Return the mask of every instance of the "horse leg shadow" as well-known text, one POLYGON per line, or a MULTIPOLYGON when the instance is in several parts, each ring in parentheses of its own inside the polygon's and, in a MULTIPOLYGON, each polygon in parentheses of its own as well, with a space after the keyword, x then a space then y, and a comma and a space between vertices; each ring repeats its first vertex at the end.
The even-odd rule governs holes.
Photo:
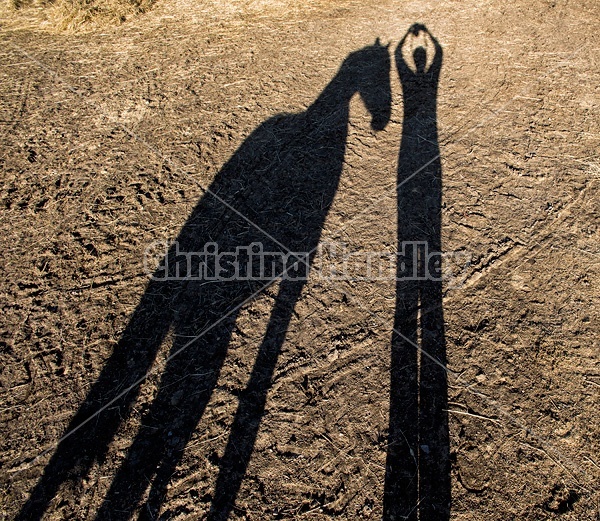
POLYGON ((265 335, 261 344, 248 385, 241 396, 224 454, 219 463, 220 470, 211 507, 207 521, 226 521, 233 507, 236 497, 247 469, 257 436, 261 419, 264 413, 268 391, 271 386, 275 366, 289 326, 295 305, 299 298, 305 281, 289 281, 285 280, 281 284, 265 335))

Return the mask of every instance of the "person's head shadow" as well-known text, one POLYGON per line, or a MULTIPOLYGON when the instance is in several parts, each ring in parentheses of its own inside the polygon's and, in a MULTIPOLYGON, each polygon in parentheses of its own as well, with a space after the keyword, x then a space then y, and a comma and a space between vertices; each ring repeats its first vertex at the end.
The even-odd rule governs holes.
POLYGON ((427 58, 427 54, 425 48, 418 46, 413 52, 413 59, 415 63, 416 73, 419 74, 424 74, 426 66, 427 58))
POLYGON ((378 41, 347 56, 337 73, 306 111, 296 114, 275 116, 259 125, 219 171, 155 271, 120 340, 71 421, 44 472, 16 519, 23 521, 42 518, 52 500, 65 485, 86 478, 95 463, 111 457, 109 447, 138 400, 140 385, 154 364, 162 343, 173 340, 157 389, 123 461, 113 460, 118 469, 103 503, 97 513, 97 519, 128 519, 137 509, 142 516, 155 516, 163 504, 167 487, 210 400, 224 362, 240 310, 271 277, 281 279, 246 389, 239 393, 239 403, 223 457, 219 461, 219 474, 209 517, 216 521, 228 518, 250 459, 274 370, 296 304, 309 273, 308 266, 303 274, 290 278, 276 272, 257 274, 246 264, 245 278, 231 271, 231 263, 218 269, 208 261, 207 244, 229 254, 260 243, 262 250, 284 260, 290 252, 306 252, 306 261, 312 259, 341 177, 348 130, 350 100, 358 92, 370 113, 372 129, 383 130, 391 115, 390 60, 389 48, 378 41))

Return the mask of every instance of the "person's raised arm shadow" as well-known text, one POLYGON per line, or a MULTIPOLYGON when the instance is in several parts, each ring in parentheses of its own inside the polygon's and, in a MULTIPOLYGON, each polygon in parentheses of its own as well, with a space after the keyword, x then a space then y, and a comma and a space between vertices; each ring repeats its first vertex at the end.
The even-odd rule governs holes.
POLYGON ((415 31, 418 26, 417 24, 414 24, 409 30, 402 38, 397 46, 395 55, 396 59, 396 64, 399 75, 403 85, 408 79, 416 74, 410 67, 406 62, 404 58, 402 53, 407 41, 409 35, 416 35, 415 31))
POLYGON ((449 518, 450 488, 445 349, 441 277, 441 214, 442 180, 437 127, 437 90, 442 61, 441 45, 422 24, 414 24, 400 42, 395 53, 397 70, 402 84, 404 111, 401 142, 398 163, 397 193, 398 211, 398 259, 394 327, 391 344, 390 419, 384 495, 384 520, 443 521, 449 518), (412 49, 414 71, 403 56, 422 31, 425 35, 427 44, 412 49), (432 46, 434 55, 427 68, 427 53, 432 46), (439 262, 434 266, 428 261, 430 257, 439 262))

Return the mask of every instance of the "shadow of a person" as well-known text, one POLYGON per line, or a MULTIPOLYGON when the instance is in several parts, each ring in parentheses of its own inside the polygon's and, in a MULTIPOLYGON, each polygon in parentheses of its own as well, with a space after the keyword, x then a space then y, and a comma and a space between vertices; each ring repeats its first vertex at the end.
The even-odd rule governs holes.
POLYGON ((447 382, 441 272, 441 220, 442 178, 436 112, 438 83, 442 62, 442 47, 423 25, 414 24, 402 39, 395 52, 396 63, 403 89, 404 115, 398 166, 397 200, 398 204, 398 243, 403 262, 398 261, 396 291, 396 306, 391 347, 390 421, 384 492, 384 520, 400 520, 441 521, 449 519, 450 509, 449 442, 447 411, 447 382), (408 39, 417 39, 422 32, 428 49, 420 46, 413 50, 415 72, 410 68, 403 55, 409 45, 408 39), (432 45, 434 54, 427 68, 427 54, 432 45))
MULTIPOLYGON (((240 305, 251 298, 262 281, 234 280, 209 283, 202 279, 200 268, 218 276, 206 263, 187 272, 188 253, 208 251, 205 246, 217 247, 219 252, 236 252, 236 248, 259 244, 265 252, 315 252, 327 214, 337 189, 344 160, 351 99, 358 91, 371 115, 373 129, 382 130, 389 120, 391 108, 389 49, 377 42, 349 55, 329 84, 305 112, 289 115, 278 115, 264 122, 250 135, 219 172, 204 197, 198 203, 148 285, 117 346, 71 422, 43 474, 17 518, 22 521, 41 518, 64 481, 85 478, 94 462, 105 459, 110 443, 138 396, 140 381, 153 364, 158 350, 170 330, 175 338, 155 398, 142 419, 141 426, 97 514, 97 519, 128 519, 139 506, 150 482, 148 499, 139 516, 155 516, 164 499, 165 489, 210 399, 224 361, 240 305)), ((228 518, 251 456, 279 352, 306 277, 283 277, 246 390, 241 393, 227 448, 223 456, 210 516, 213 521, 228 518)), ((309 266, 312 254, 306 260, 309 266)))

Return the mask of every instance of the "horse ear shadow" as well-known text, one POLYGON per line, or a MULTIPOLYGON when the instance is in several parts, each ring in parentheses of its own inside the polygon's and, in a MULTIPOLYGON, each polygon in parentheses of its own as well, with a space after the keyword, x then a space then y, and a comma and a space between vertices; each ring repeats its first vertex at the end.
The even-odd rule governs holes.
POLYGON ((376 37, 376 39, 374 45, 374 46, 379 47, 386 48, 384 49, 389 49, 390 45, 391 45, 391 41, 384 45, 381 42, 381 41, 380 37, 376 37))

